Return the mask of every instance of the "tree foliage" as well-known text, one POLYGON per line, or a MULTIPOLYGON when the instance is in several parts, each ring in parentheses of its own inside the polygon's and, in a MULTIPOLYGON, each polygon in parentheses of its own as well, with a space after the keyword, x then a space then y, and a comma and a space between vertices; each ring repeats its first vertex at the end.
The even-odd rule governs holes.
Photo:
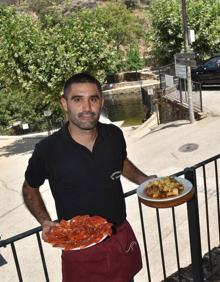
POLYGON ((0 33, 1 37, 0 48, 1 56, 0 73, 1 87, 11 88, 16 87, 25 91, 49 93, 53 92, 55 95, 59 95, 64 81, 69 76, 74 72, 83 71, 89 71, 101 78, 108 72, 114 62, 115 49, 113 45, 109 45, 109 40, 107 32, 101 27, 87 19, 82 20, 78 15, 65 18, 62 23, 43 30, 41 24, 37 19, 35 20, 28 16, 21 15, 10 9, 1 12, 0 33))
POLYGON ((90 11, 98 21, 103 28, 108 31, 109 38, 114 40, 118 49, 121 47, 131 46, 129 45, 134 42, 138 45, 143 38, 145 33, 144 26, 144 19, 139 16, 135 16, 135 14, 128 10, 125 4, 121 3, 116 4, 112 3, 107 4, 96 8, 95 11, 90 11))
POLYGON ((160 1, 156 0, 152 5, 150 10, 150 14, 152 19, 152 27, 151 40, 153 44, 152 49, 152 53, 155 58, 156 62, 160 62, 163 64, 167 64, 175 52, 181 48, 182 41, 181 26, 181 16, 180 1, 176 0, 162 0, 160 1))
POLYGON ((127 70, 136 71, 143 68, 144 66, 144 60, 145 59, 141 58, 139 50, 137 46, 135 45, 136 46, 131 46, 127 53, 126 58, 126 66, 127 70))
POLYGON ((26 93, 22 93, 17 91, 13 91, 9 92, 1 91, 0 94, 0 129, 5 127, 6 128, 12 126, 14 122, 18 122, 19 121, 23 123, 28 123, 32 131, 36 131, 40 129, 46 129, 47 127, 45 118, 43 114, 46 109, 39 96, 35 95, 29 95, 26 93))
POLYGON ((128 10, 124 4, 116 3, 110 3, 94 9, 83 9, 73 12, 65 10, 69 1, 65 1, 66 5, 64 9, 58 4, 63 1, 53 0, 30 1, 26 0, 22 3, 29 2, 29 6, 32 10, 28 12, 24 8, 23 12, 10 8, 0 7, 0 14, 0 92, 1 119, 1 125, 9 125, 9 115, 12 120, 17 119, 33 124, 31 129, 36 128, 32 119, 40 121, 44 110, 51 109, 54 120, 59 120, 62 115, 59 100, 65 80, 74 73, 82 71, 87 71, 95 75, 103 82, 106 76, 128 67, 125 62, 130 63, 129 68, 136 68, 140 63, 138 51, 132 56, 130 48, 134 41, 138 45, 143 38, 144 33, 143 26, 143 19, 135 16, 128 10), (125 57, 133 56, 132 65, 125 57), (22 105, 23 110, 17 105, 22 105), (17 108, 14 110, 15 104, 17 108))
POLYGON ((64 82, 69 76, 76 72, 87 71, 95 75, 99 78, 103 80, 107 73, 114 69, 116 50, 113 43, 110 46, 108 35, 106 31, 95 23, 91 23, 88 19, 83 21, 76 15, 65 18, 62 23, 44 29, 40 21, 27 15, 18 14, 14 9, 0 9, 0 55, 1 59, 0 64, 0 88, 5 92, 9 93, 15 90, 33 97, 36 96, 45 107, 52 107, 54 112, 60 114, 58 101, 61 93, 64 82))
POLYGON ((204 58, 215 54, 220 52, 220 0, 213 0, 207 1, 203 0, 191 1, 187 7, 189 18, 189 26, 195 30, 196 36, 196 41, 192 45, 193 50, 198 53, 199 53, 201 58, 204 58))
MULTIPOLYGON (((173 62, 173 55, 183 49, 182 13, 181 0, 156 0, 151 3, 150 13, 152 21, 152 28, 151 35, 153 55, 157 64, 165 64, 173 62)), ((187 0, 187 6, 188 22, 189 28, 195 30, 196 40, 191 46, 194 51, 200 54, 201 58, 212 55, 220 50, 220 36, 219 38, 220 30, 220 4, 219 0, 212 0, 208 1, 204 0, 187 0)))

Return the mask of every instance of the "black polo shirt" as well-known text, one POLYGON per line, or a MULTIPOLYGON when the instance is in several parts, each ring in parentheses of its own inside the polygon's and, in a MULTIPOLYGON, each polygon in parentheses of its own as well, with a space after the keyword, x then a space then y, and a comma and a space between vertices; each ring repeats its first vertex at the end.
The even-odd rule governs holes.
POLYGON ((68 129, 68 122, 64 127, 57 132, 39 142, 36 146, 25 173, 26 180, 31 187, 39 187, 44 183, 45 179, 49 180, 50 187, 56 204, 57 215, 59 219, 69 219, 74 216, 87 214, 92 215, 99 215, 104 217, 115 224, 120 224, 126 219, 125 201, 121 184, 120 177, 123 167, 123 162, 127 155, 126 150, 126 146, 122 131, 117 127, 111 124, 106 124, 98 123, 98 136, 95 142, 92 152, 72 139, 68 129))

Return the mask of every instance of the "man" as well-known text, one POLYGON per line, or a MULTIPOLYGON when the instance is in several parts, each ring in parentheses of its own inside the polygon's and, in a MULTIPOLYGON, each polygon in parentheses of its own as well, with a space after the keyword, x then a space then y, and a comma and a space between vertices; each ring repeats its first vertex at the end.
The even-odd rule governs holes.
POLYGON ((100 81, 85 72, 71 76, 66 82, 64 88, 64 94, 61 100, 62 106, 68 117, 66 125, 57 132, 41 141, 36 146, 25 173, 25 180, 23 186, 23 198, 27 207, 43 227, 42 238, 47 241, 47 233, 56 223, 52 222, 38 188, 48 179, 55 202, 58 219, 68 220, 77 215, 100 215, 115 225, 116 232, 111 237, 96 245, 82 250, 62 251, 62 266, 63 282, 128 282, 142 268, 140 249, 131 227, 126 220, 125 202, 120 179, 120 173, 134 183, 139 184, 151 177, 144 174, 130 162, 127 157, 125 141, 121 130, 113 125, 102 124, 98 122, 103 104, 103 100, 100 81))

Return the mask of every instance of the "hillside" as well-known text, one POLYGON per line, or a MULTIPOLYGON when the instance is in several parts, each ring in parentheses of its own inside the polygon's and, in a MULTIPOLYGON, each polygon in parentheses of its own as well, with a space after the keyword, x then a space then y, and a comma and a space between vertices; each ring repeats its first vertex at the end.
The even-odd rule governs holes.
MULTIPOLYGON (((39 8, 39 6, 45 6, 45 1, 41 0, 0 0, 0 6, 1 4, 8 5, 20 5, 29 6, 33 8, 39 8)), ((76 9, 85 7, 88 8, 92 8, 107 2, 117 2, 115 1, 101 0, 95 1, 97 0, 72 0, 70 3, 71 8, 76 9)), ((128 7, 133 8, 137 7, 136 8, 140 7, 141 8, 146 6, 150 4, 150 0, 123 0, 120 2, 124 2, 128 7)), ((62 0, 54 1, 48 0, 46 6, 54 5, 55 2, 58 5, 65 5, 66 1, 62 0)))

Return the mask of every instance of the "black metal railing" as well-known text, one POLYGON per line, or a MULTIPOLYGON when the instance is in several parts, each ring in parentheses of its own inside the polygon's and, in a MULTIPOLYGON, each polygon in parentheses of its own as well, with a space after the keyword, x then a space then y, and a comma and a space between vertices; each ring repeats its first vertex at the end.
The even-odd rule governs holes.
MULTIPOLYGON (((210 277, 215 273, 220 271, 220 266, 213 266, 212 247, 220 245, 220 209, 219 186, 219 177, 220 175, 218 163, 220 158, 220 154, 177 173, 174 175, 187 178, 193 183, 195 190, 195 196, 185 204, 181 205, 181 209, 183 208, 187 209, 186 216, 182 222, 178 224, 180 211, 180 207, 173 207, 165 209, 153 208, 147 207, 138 200, 139 218, 143 241, 143 247, 142 251, 145 258, 144 277, 142 281, 171 281, 170 276, 174 275, 179 279, 174 281, 188 281, 186 276, 188 275, 189 281, 199 282, 210 277), (189 258, 186 260, 182 254, 186 252, 182 247, 183 244, 182 239, 183 237, 181 228, 186 231, 188 225, 188 239, 184 236, 184 240, 189 240, 189 258), (202 257, 207 252, 208 262, 208 266, 204 268, 202 257), (149 227, 147 215, 150 215, 150 220, 154 217, 153 221, 155 225, 149 227), (173 237, 173 244, 167 247, 167 237, 173 237), (216 213, 214 226, 209 222, 214 220, 210 211, 211 210, 213 214, 214 208, 216 213), (154 254, 152 244, 158 247, 158 254, 154 254), (189 268, 187 274, 183 270, 189 264, 193 264, 189 268), (169 230, 165 231, 167 227, 164 224, 164 217, 168 223, 169 230), (169 253, 172 253, 171 257, 173 257, 172 264, 166 261, 171 258, 169 253), (205 211, 205 216, 199 216, 205 211), (166 215, 170 212, 171 218, 166 215), (201 237, 201 230, 203 235, 201 237), (157 237, 158 246, 156 242, 157 237), (157 263, 154 262, 156 258, 157 263)), ((44 253, 40 239, 41 226, 30 230, 7 239, 0 241, 0 247, 6 247, 10 245, 11 247, 19 281, 24 281, 16 249, 16 242, 24 239, 30 236, 36 235, 38 247, 44 273, 45 281, 50 281, 44 253)), ((136 189, 135 189, 124 194, 126 199, 136 195, 136 189)))
MULTIPOLYGON (((187 203, 188 218, 190 241, 192 261, 194 266, 192 276, 194 280, 192 281, 203 281, 202 265, 201 260, 201 254, 200 235, 199 220, 197 210, 198 210, 196 197, 194 195, 193 199, 188 202, 187 203)), ((164 246, 165 244, 163 239, 160 213, 161 209, 156 208, 157 231, 159 239, 159 251, 162 268, 160 282, 163 276, 164 281, 167 281, 167 274, 165 254, 164 246)), ((178 236, 175 211, 177 209, 171 206, 172 216, 173 231, 174 241, 174 246, 176 257, 176 262, 177 274, 179 278, 179 282, 183 278, 181 274, 180 259, 180 253, 179 249, 178 236)), ((149 266, 149 260, 150 262, 149 253, 147 250, 147 246, 146 237, 144 218, 142 209, 142 205, 139 200, 139 203, 143 236, 145 253, 146 255, 146 262, 148 281, 157 281, 151 274, 151 270, 149 266)), ((191 169, 187 169, 176 174, 176 176, 184 176, 192 182, 193 182, 191 169)), ((158 260, 157 267, 158 269, 159 262, 158 260)))
POLYGON ((22 282, 23 280, 22 272, 20 266, 19 260, 17 254, 17 252, 15 244, 17 241, 21 240, 33 235, 36 235, 37 242, 43 268, 45 279, 45 281, 49 282, 49 278, 48 274, 47 267, 41 240, 40 235, 40 231, 41 233, 42 229, 39 225, 39 227, 34 228, 25 232, 18 234, 12 237, 5 240, 1 240, 0 243, 0 247, 5 247, 9 245, 11 246, 11 248, 14 260, 15 266, 16 266, 17 274, 19 281, 22 282))

